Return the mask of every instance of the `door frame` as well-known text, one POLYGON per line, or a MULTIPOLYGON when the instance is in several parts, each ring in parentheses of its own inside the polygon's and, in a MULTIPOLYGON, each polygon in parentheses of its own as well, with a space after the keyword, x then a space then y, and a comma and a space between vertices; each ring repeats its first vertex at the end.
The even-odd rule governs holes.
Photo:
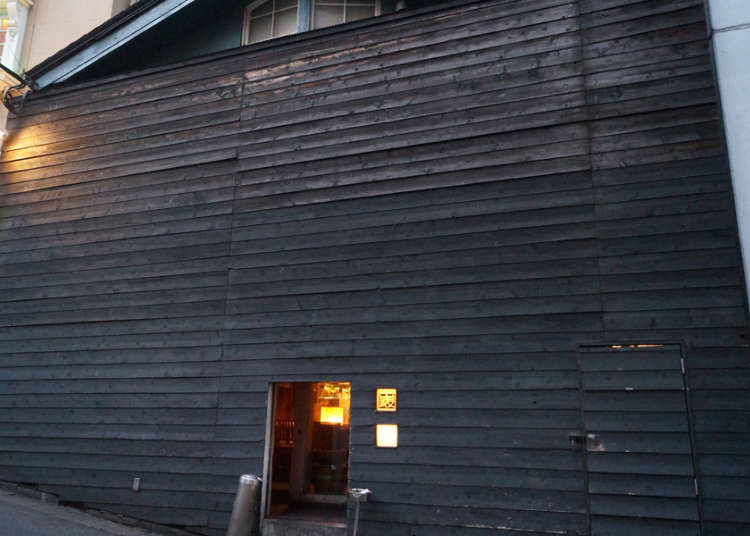
POLYGON ((267 514, 270 504, 268 500, 269 492, 269 486, 273 477, 272 472, 273 468, 272 459, 272 445, 275 440, 274 435, 274 429, 276 397, 276 387, 278 382, 269 382, 268 388, 266 422, 263 469, 261 498, 260 511, 260 524, 261 528, 267 514))
MULTIPOLYGON (((277 395, 278 385, 288 383, 305 383, 312 384, 328 382, 348 383, 351 388, 352 383, 350 379, 342 380, 329 380, 323 379, 301 380, 269 381, 267 393, 266 430, 264 436, 264 448, 263 469, 260 504, 259 526, 261 530, 270 508, 270 498, 273 479, 273 459, 275 439, 275 427, 277 395)), ((349 446, 349 464, 351 464, 351 411, 350 409, 349 446)), ((350 473, 347 469, 347 483, 350 473)), ((348 512, 348 500, 347 507, 348 512)))

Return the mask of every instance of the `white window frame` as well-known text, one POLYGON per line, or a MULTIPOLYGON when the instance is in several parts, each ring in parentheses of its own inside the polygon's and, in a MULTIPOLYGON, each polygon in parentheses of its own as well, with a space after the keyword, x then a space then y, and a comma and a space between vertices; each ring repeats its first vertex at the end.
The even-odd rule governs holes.
MULTIPOLYGON (((313 0, 298 0, 297 5, 297 33, 303 33, 310 30, 312 26, 313 8, 313 0), (307 13, 308 20, 303 22, 300 18, 307 13)), ((255 0, 246 6, 244 12, 242 36, 242 44, 246 45, 255 44, 250 42, 250 32, 251 12, 262 4, 272 0, 255 0)), ((381 15, 381 0, 375 0, 375 16, 381 15)), ((262 42, 277 38, 273 36, 265 40, 256 42, 262 42)), ((273 19, 272 21, 272 33, 273 31, 273 19)))
MULTIPOLYGON (((356 3, 360 0, 310 0, 310 28, 312 31, 312 27, 316 3, 333 4, 339 3, 339 4, 343 3, 344 13, 344 18, 346 18, 347 10, 349 6, 346 4, 349 2, 356 3)), ((381 14, 381 0, 375 0, 374 4, 374 16, 377 16, 381 14)), ((343 22, 339 24, 345 24, 348 22, 343 22)), ((327 28, 332 26, 327 26, 327 28)))
MULTIPOLYGON (((242 38, 242 44, 247 45, 252 44, 250 41, 250 29, 251 15, 252 11, 261 5, 272 0, 255 0, 245 7, 243 23, 242 38)), ((276 38, 273 36, 274 18, 276 13, 272 8, 271 15, 271 31, 272 35, 269 38, 259 42, 267 41, 276 38)), ((297 25, 298 29, 297 34, 299 31, 300 0, 297 1, 297 25)))

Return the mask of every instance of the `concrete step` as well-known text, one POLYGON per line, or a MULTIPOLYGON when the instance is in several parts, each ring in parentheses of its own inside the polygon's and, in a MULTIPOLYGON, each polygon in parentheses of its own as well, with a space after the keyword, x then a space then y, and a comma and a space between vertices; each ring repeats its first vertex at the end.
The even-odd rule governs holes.
POLYGON ((347 536, 347 527, 345 523, 335 522, 315 522, 298 520, 278 519, 264 519, 263 526, 261 532, 262 536, 347 536))

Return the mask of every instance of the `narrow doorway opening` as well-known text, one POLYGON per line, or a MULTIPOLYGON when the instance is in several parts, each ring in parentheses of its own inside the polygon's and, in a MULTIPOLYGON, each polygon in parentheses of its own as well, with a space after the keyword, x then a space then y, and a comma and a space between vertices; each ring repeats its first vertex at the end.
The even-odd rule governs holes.
POLYGON ((344 520, 346 515, 346 493, 348 484, 351 386, 348 382, 292 382, 276 384, 273 389, 273 427, 271 441, 268 500, 266 506, 266 517, 326 522, 344 520))

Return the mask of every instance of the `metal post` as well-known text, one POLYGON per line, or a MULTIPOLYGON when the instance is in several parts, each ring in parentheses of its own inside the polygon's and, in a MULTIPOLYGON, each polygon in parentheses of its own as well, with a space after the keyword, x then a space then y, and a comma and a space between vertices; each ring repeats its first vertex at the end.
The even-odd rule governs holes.
POLYGON ((259 521, 259 508, 262 478, 253 475, 242 475, 239 480, 238 489, 233 508, 227 533, 227 536, 249 536, 253 533, 257 532, 259 521))
POLYGON ((372 491, 366 488, 353 488, 349 490, 349 496, 356 501, 355 514, 352 536, 358 536, 358 529, 361 503, 368 501, 372 494, 372 491))

